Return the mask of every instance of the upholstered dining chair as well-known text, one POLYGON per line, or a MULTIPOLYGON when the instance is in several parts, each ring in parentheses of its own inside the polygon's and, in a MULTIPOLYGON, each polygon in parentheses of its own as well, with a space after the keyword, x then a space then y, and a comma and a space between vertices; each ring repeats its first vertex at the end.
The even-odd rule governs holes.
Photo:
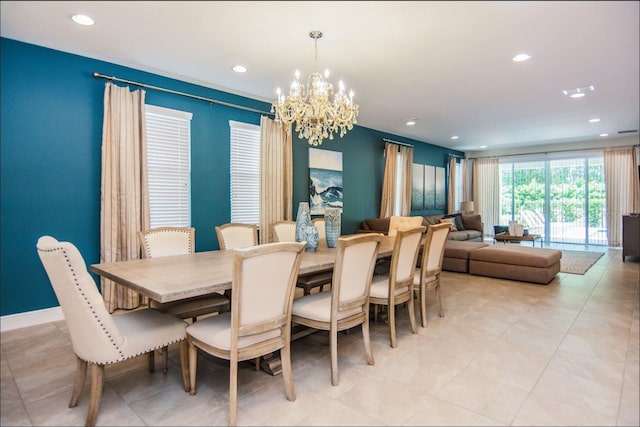
POLYGON ((68 242, 61 242, 50 236, 41 236, 37 243, 37 251, 62 309, 77 359, 77 371, 69 407, 76 407, 85 381, 88 364, 91 366, 91 391, 86 426, 95 426, 102 398, 105 366, 133 358, 140 355, 149 354, 149 371, 154 372, 154 350, 165 348, 174 343, 179 343, 184 387, 185 391, 190 391, 187 359, 186 322, 170 314, 146 308, 112 316, 107 310, 93 278, 88 272, 83 257, 74 245, 68 242))
POLYGON ((338 238, 336 261, 333 272, 332 288, 330 292, 320 292, 294 299, 292 314, 292 322, 304 325, 312 328, 329 331, 330 341, 331 367, 331 381, 333 386, 337 386, 339 382, 337 348, 337 332, 349 329, 358 325, 362 325, 362 331, 367 361, 369 365, 375 364, 370 342, 369 329, 369 292, 378 251, 382 238, 381 234, 367 233, 338 238))
POLYGON ((203 319, 188 327, 189 356, 191 395, 196 394, 197 350, 200 349, 214 356, 230 361, 229 392, 229 425, 237 425, 237 402, 238 362, 255 358, 280 350, 283 377, 287 399, 293 402, 296 398, 293 381, 290 355, 291 313, 296 279, 298 274, 305 244, 293 242, 277 242, 241 249, 234 249, 231 311, 215 316, 203 319))
POLYGON ((296 221, 282 221, 278 221, 272 224, 273 236, 276 242, 295 242, 296 221))
POLYGON ((421 322, 422 327, 427 327, 426 296, 426 291, 435 290, 436 299, 439 309, 439 316, 444 318, 444 313, 442 306, 440 292, 440 274, 442 270, 442 266, 444 253, 444 248, 451 226, 445 223, 434 225, 428 225, 425 240, 422 251, 422 257, 420 267, 416 268, 414 275, 414 289, 418 294, 420 304, 421 322))
POLYGON ((388 306, 388 321, 391 347, 397 347, 395 320, 395 306, 409 301, 408 309, 412 332, 417 333, 413 300, 414 276, 422 235, 426 227, 421 226, 397 231, 391 258, 389 275, 374 276, 370 293, 370 304, 388 306))
POLYGON ((219 245, 220 250, 225 250, 248 247, 258 245, 258 235, 257 226, 254 224, 232 223, 228 223, 220 226, 215 226, 215 230, 219 245))
MULTIPOLYGON (((312 288, 320 287, 320 291, 324 290, 325 285, 330 285, 332 278, 332 271, 324 271, 321 272, 303 275, 298 277, 296 286, 303 289, 303 295, 310 295, 312 288)), ((273 224, 274 235, 279 242, 295 242, 295 231, 296 221, 281 221, 273 224)), ((313 220, 315 227, 317 221, 321 220, 322 222, 321 226, 324 227, 324 223, 324 219, 317 218, 313 220)), ((323 234, 318 236, 324 236, 324 229, 323 227, 323 234)))
POLYGON ((312 220, 312 225, 316 227, 318 232, 320 242, 324 242, 324 245, 326 245, 326 230, 325 219, 323 218, 316 218, 312 220))
POLYGON ((402 230, 415 227, 421 226, 423 221, 423 216, 390 216, 388 236, 395 236, 398 230, 402 230))
MULTIPOLYGON (((143 257, 150 258, 189 254, 194 253, 195 243, 195 229, 191 227, 180 227, 164 226, 140 231, 138 235, 143 251, 143 257)), ((204 296, 191 298, 174 302, 162 303, 152 300, 149 307, 175 315, 183 319, 191 318, 193 322, 197 321, 197 316, 225 311, 229 308, 229 298, 219 293, 204 296)))

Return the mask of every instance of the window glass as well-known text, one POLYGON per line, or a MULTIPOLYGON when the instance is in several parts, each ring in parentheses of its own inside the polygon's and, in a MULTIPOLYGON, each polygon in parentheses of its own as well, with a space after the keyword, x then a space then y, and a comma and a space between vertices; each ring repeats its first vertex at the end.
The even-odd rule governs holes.
POLYGON ((231 134, 230 141, 230 188, 231 222, 254 224, 259 225, 260 197, 260 126, 234 121, 229 121, 231 134))
POLYGON ((154 106, 146 104, 145 109, 147 145, 147 162, 150 212, 150 224, 152 228, 163 226, 170 226, 187 227, 191 225, 190 175, 190 133, 191 113, 154 106))

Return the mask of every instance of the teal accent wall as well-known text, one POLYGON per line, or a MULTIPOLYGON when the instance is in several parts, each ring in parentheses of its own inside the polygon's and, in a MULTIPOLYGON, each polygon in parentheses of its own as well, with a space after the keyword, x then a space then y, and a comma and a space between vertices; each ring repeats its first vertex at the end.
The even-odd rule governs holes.
MULTIPOLYGON (((0 101, 0 316, 54 307, 59 305, 35 250, 37 239, 44 234, 75 243, 88 264, 99 263, 100 187, 104 80, 92 77, 95 72, 266 111, 271 105, 260 101, 109 63, 3 38, 0 38, 0 101)), ((219 249, 213 226, 229 222, 229 119, 259 125, 260 114, 147 89, 146 100, 148 104, 192 112, 192 226, 196 228, 196 251, 219 249)), ((342 234, 354 233, 363 219, 378 216, 384 163, 382 137, 415 145, 414 162, 445 167, 448 153, 463 153, 358 126, 341 138, 325 142, 318 148, 343 152, 344 207, 342 234)), ((293 215, 297 212, 298 202, 308 201, 308 143, 294 136, 294 198, 293 215)))

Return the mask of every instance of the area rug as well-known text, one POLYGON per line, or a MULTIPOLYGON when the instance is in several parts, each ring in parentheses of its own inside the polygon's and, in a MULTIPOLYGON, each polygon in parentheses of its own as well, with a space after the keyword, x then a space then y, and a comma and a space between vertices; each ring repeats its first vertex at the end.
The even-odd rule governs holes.
POLYGON ((605 253, 599 252, 575 251, 566 250, 562 250, 562 254, 560 272, 584 275, 605 253))

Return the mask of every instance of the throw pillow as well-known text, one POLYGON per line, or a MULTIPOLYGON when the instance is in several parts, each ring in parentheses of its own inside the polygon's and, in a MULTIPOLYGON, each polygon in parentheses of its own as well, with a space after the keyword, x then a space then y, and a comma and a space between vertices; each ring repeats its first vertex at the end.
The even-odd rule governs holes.
POLYGON ((457 231, 464 231, 465 229, 462 219, 462 215, 461 213, 457 213, 455 214, 445 215, 444 218, 454 218, 457 231))
POLYGON ((481 219, 481 215, 463 215, 462 218, 466 230, 474 230, 483 231, 483 228, 481 219))
POLYGON ((451 230, 449 231, 453 232, 458 231, 456 227, 455 220, 454 218, 443 218, 439 220, 441 224, 442 223, 449 223, 451 227, 451 230))

